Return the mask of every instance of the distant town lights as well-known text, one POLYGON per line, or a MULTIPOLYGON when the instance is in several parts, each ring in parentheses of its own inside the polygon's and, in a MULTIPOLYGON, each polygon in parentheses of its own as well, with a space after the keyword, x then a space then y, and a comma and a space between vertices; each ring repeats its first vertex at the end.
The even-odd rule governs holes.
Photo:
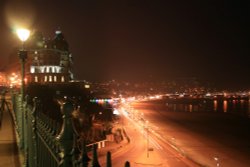
POLYGON ((20 76, 15 73, 12 73, 9 77, 8 75, 9 82, 9 86, 12 88, 13 87, 20 86, 21 85, 21 81, 20 76))
POLYGON ((91 88, 90 87, 90 85, 87 84, 83 86, 86 88, 87 89, 91 88))
POLYGON ((114 102, 113 101, 112 99, 91 99, 90 102, 93 103, 97 103, 101 104, 108 103, 110 104, 114 102))

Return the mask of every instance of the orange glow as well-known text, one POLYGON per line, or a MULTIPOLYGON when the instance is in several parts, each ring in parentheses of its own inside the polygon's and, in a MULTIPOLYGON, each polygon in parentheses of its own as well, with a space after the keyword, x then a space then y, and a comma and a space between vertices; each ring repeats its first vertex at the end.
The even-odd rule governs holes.
POLYGON ((227 112, 228 107, 228 103, 227 100, 224 100, 223 103, 223 111, 226 112, 227 112))
POLYGON ((14 87, 19 87, 21 85, 21 81, 20 76, 13 72, 9 77, 8 75, 8 84, 11 88, 14 87))
POLYGON ((218 104, 217 100, 214 100, 213 104, 214 102, 214 111, 217 111, 218 105, 218 104))
POLYGON ((193 110, 193 105, 191 103, 189 106, 189 112, 192 112, 193 110))

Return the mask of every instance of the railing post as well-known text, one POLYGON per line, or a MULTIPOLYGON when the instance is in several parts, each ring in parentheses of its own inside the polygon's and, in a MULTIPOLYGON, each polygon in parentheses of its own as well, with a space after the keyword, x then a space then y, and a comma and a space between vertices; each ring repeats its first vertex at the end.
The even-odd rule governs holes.
POLYGON ((63 125, 60 133, 57 137, 57 139, 59 142, 62 150, 61 155, 60 153, 62 159, 59 166, 62 167, 69 167, 73 166, 72 155, 74 143, 74 138, 75 132, 72 120, 72 115, 71 115, 74 109, 72 104, 68 102, 67 102, 61 106, 61 110, 63 115, 63 125))
POLYGON ((25 99, 25 101, 22 101, 22 105, 23 119, 23 134, 24 150, 24 154, 25 158, 23 166, 28 167, 29 162, 28 159, 29 161, 28 146, 29 142, 28 135, 28 127, 27 114, 27 110, 28 96, 26 96, 25 99))
POLYGON ((3 113, 5 109, 4 105, 5 106, 4 102, 5 103, 4 97, 5 99, 4 95, 5 96, 3 92, 1 95, 1 101, 0 106, 1 104, 0 109, 0 130, 1 128, 3 116, 3 113))
POLYGON ((90 159, 87 154, 86 143, 85 139, 82 144, 82 147, 81 160, 82 167, 88 167, 88 162, 89 164, 90 159))
POLYGON ((97 144, 94 144, 93 147, 93 155, 92 166, 90 167, 101 167, 98 161, 97 150, 97 144))
POLYGON ((25 141, 24 134, 24 111, 23 113, 24 108, 23 104, 23 100, 21 96, 22 95, 17 95, 19 96, 17 100, 18 100, 18 104, 17 111, 18 119, 17 117, 18 121, 18 127, 19 125, 18 130, 19 128, 20 145, 19 145, 21 150, 25 149, 24 148, 24 139, 25 141))
POLYGON ((126 161, 125 163, 125 167, 130 167, 130 165, 129 161, 126 161))
POLYGON ((28 155, 32 157, 30 158, 33 158, 33 162, 35 162, 31 164, 36 164, 34 165, 38 166, 38 159, 37 155, 38 157, 37 150, 38 152, 37 137, 37 118, 36 120, 37 116, 36 115, 37 109, 39 105, 39 101, 36 96, 34 99, 33 97, 33 103, 32 114, 31 112, 32 116, 32 137, 33 145, 32 145, 34 149, 32 149, 34 155, 28 155))
POLYGON ((108 150, 107 154, 106 167, 112 167, 111 154, 110 150, 109 152, 108 150))

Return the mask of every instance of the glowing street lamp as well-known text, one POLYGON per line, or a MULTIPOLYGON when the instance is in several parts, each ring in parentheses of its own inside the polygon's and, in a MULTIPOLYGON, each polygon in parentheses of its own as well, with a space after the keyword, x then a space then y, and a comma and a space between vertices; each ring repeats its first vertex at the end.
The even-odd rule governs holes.
POLYGON ((24 80, 25 76, 25 61, 27 57, 27 52, 24 47, 25 41, 29 38, 30 32, 28 29, 18 29, 16 32, 19 38, 22 42, 22 48, 23 49, 19 50, 19 56, 21 63, 21 97, 23 101, 24 97, 24 92, 25 84, 24 80))
POLYGON ((28 29, 19 29, 16 31, 19 38, 22 42, 24 42, 29 38, 30 32, 28 29))
POLYGON ((20 148, 25 150, 26 154, 27 152, 27 127, 25 127, 25 122, 28 121, 24 119, 26 119, 24 107, 24 102, 25 84, 25 61, 27 57, 27 49, 26 51, 24 45, 27 39, 29 38, 30 32, 28 29, 18 29, 16 32, 18 36, 22 43, 22 47, 19 51, 18 54, 20 59, 21 67, 21 87, 20 91, 21 95, 21 106, 22 114, 21 121, 20 121, 22 126, 21 129, 21 133, 22 135, 20 137, 20 148))

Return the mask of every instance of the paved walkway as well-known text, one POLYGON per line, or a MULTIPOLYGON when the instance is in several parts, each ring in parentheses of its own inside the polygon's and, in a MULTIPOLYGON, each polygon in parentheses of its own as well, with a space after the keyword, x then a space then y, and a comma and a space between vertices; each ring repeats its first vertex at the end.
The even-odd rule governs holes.
POLYGON ((0 167, 20 167, 19 159, 18 150, 16 142, 14 129, 12 119, 10 114, 8 111, 4 111, 3 114, 2 125, 0 129, 0 167))

